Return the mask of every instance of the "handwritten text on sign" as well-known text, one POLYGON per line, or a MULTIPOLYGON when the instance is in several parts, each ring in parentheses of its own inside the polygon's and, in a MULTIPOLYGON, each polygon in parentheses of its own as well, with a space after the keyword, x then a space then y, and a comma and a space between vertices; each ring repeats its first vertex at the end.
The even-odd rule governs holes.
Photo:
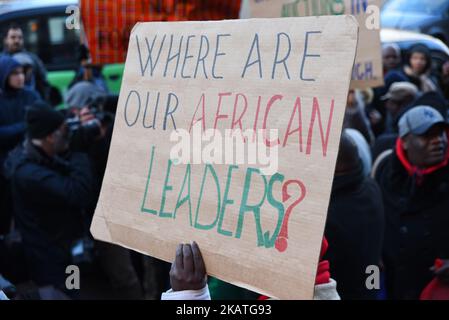
POLYGON ((350 16, 339 17, 183 23, 144 23, 136 25, 131 35, 108 166, 91 232, 98 238, 116 243, 171 261, 177 243, 195 239, 201 247, 209 273, 230 282, 279 298, 311 298, 315 273, 327 209, 347 93, 357 40, 357 24, 350 16), (258 163, 252 163, 248 158, 262 149, 276 162, 276 170, 269 172, 258 163), (187 135, 189 147, 179 153, 173 152, 187 135), (241 155, 248 155, 242 163, 236 160, 241 155), (192 153, 185 158, 185 150, 192 153))
POLYGON ((360 26, 359 37, 356 59, 353 69, 352 75, 351 88, 355 88, 364 89, 370 87, 375 87, 383 85, 383 72, 381 54, 380 29, 380 14, 381 0, 243 0, 241 15, 242 18, 264 18, 316 16, 349 14, 355 16, 360 26))

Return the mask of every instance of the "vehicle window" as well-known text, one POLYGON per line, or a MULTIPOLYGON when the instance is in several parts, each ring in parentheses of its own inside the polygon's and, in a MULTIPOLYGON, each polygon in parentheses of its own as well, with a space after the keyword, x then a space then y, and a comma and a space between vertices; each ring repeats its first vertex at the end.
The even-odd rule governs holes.
POLYGON ((28 49, 31 50, 30 47, 35 48, 37 48, 39 41, 39 35, 40 27, 39 22, 37 19, 28 20, 22 28, 24 35, 24 41, 27 45, 28 49))
POLYGON ((64 41, 64 29, 65 21, 64 17, 51 17, 48 21, 48 25, 50 36, 50 41, 51 45, 58 45, 63 43, 64 41))
POLYGON ((79 45, 79 39, 80 35, 79 30, 66 28, 66 16, 62 15, 55 16, 49 16, 43 17, 47 24, 48 36, 48 45, 46 48, 42 48, 43 51, 50 69, 75 68, 77 64, 77 49, 79 45))
POLYGON ((441 10, 445 10, 448 6, 449 2, 448 0, 434 0, 430 1, 416 0, 392 0, 384 4, 383 9, 382 7, 383 12, 389 12, 393 11, 400 12, 421 13, 430 14, 436 14, 441 12, 441 10))
POLYGON ((25 48, 39 56, 49 71, 59 70, 76 69, 78 64, 77 59, 77 51, 79 44, 80 30, 70 29, 65 27, 66 16, 62 13, 60 14, 24 17, 10 21, 2 22, 2 30, 13 22, 19 25, 23 31, 25 48))

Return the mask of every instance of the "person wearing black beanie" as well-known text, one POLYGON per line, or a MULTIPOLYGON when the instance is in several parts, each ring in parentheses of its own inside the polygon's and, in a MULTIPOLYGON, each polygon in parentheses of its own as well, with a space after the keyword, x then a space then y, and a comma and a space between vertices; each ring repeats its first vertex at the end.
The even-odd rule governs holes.
POLYGON ((25 118, 26 122, 26 133, 28 138, 32 144, 40 148, 50 157, 57 155, 66 151, 69 146, 69 141, 68 136, 69 132, 64 117, 60 112, 53 109, 44 102, 37 102, 27 109, 25 118))
POLYGON ((93 190, 93 181, 89 159, 85 153, 78 153, 69 151, 68 127, 62 114, 52 109, 44 103, 34 103, 27 111, 25 116, 26 134, 26 141, 10 153, 5 163, 5 174, 11 183, 11 187, 16 225, 22 237, 24 251, 31 280, 41 287, 51 285, 73 297, 74 292, 67 291, 65 287, 65 268, 71 264, 71 247, 73 242, 83 236, 83 216, 85 209, 91 206, 93 190))
POLYGON ((44 102, 37 102, 27 109, 25 118, 26 118, 27 133, 29 138, 36 139, 41 139, 52 133, 58 129, 63 123, 65 119, 63 115, 59 112, 54 110, 44 102))

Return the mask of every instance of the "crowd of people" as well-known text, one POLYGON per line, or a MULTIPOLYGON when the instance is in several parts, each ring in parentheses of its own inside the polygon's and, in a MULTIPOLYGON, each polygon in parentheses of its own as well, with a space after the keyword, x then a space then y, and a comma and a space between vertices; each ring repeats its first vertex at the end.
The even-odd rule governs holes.
POLYGON ((108 287, 102 291, 114 291, 113 297, 130 299, 157 298, 167 286, 169 265, 152 258, 137 254, 118 246, 93 240, 88 231, 99 194, 108 156, 117 98, 109 93, 98 67, 91 64, 85 47, 81 46, 79 52, 80 67, 66 95, 66 109, 57 111, 51 103, 48 94, 49 90, 45 69, 38 57, 25 50, 22 29, 12 24, 4 33, 4 51, 0 57, 0 164, 2 171, 0 178, 1 211, 0 220, 0 276, 10 284, 29 283, 23 291, 16 286, 8 285, 5 291, 11 290, 20 296, 30 296, 38 296, 41 288, 46 288, 50 295, 74 298, 84 297, 77 291, 66 290, 66 267, 76 262, 86 266, 82 271, 105 274, 108 287))
MULTIPOLYGON (((73 264, 81 266, 82 274, 105 274, 106 292, 114 292, 114 298, 139 299, 165 299, 185 298, 200 299, 216 298, 257 299, 260 295, 211 278, 206 283, 206 271, 197 244, 179 246, 170 272, 170 264, 114 245, 94 240, 88 231, 99 195, 111 140, 117 98, 109 93, 99 67, 90 63, 88 51, 81 45, 79 52, 79 69, 65 97, 66 109, 57 111, 50 98, 50 88, 42 60, 24 48, 23 31, 16 25, 11 25, 3 33, 4 50, 0 58, 0 298, 28 299, 63 298, 86 298, 83 292, 66 288, 66 266, 73 264), (194 296, 184 295, 187 289, 194 296)), ((317 272, 315 297, 323 299, 421 299, 427 285, 433 280, 442 286, 449 285, 449 160, 448 136, 449 60, 439 70, 434 66, 429 49, 419 44, 411 48, 405 56, 398 46, 391 44, 382 49, 385 83, 381 88, 349 91, 344 124, 331 195, 321 257, 317 272), (374 288, 366 286, 368 266, 377 266, 381 273, 380 287, 374 288)))

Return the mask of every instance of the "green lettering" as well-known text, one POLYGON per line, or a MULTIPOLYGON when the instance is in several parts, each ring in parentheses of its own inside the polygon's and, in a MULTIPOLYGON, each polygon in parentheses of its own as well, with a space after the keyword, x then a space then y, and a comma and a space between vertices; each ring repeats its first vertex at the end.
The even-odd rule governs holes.
POLYGON ((144 195, 142 202, 141 208, 141 212, 149 213, 152 214, 157 215, 157 211, 152 209, 145 208, 145 206, 147 195, 152 169, 152 168, 154 157, 155 146, 152 146, 151 152, 151 156, 148 174, 147 177, 146 185, 144 195))
POLYGON ((278 219, 276 227, 271 238, 269 236, 269 231, 264 232, 265 247, 268 248, 274 247, 275 243, 280 231, 283 222, 284 216, 284 208, 283 204, 275 199, 272 192, 274 182, 278 181, 282 183, 284 180, 284 175, 277 173, 271 177, 269 182, 267 198, 268 202, 274 207, 278 209, 278 219))
POLYGON ((232 170, 234 169, 238 169, 238 166, 234 165, 230 165, 228 169, 227 180, 222 204, 218 222, 217 232, 223 235, 228 236, 232 236, 232 232, 231 231, 223 230, 222 227, 225 211, 227 205, 230 204, 234 204, 234 200, 228 199, 228 195, 230 187, 231 182, 232 170))
POLYGON ((220 211, 221 195, 219 183, 217 175, 212 165, 208 164, 207 164, 205 168, 203 177, 197 206, 196 210, 195 221, 194 227, 198 229, 204 230, 208 230, 214 228, 218 220, 219 215, 220 211), (207 225, 203 225, 198 222, 199 210, 203 194, 205 182, 208 170, 210 170, 216 185, 218 197, 217 206, 216 218, 215 219, 211 224, 207 225))
POLYGON ((174 220, 176 217, 177 210, 187 201, 188 201, 189 210, 189 214, 190 226, 193 226, 192 221, 192 215, 191 200, 190 191, 191 165, 187 164, 186 170, 182 186, 181 187, 177 201, 175 209, 173 215, 174 220), (186 183, 187 182, 187 194, 181 201, 181 197, 183 193, 186 183))
POLYGON ((261 175, 259 169, 252 168, 248 168, 246 174, 244 187, 241 204, 240 206, 238 223, 235 238, 240 238, 241 236, 243 226, 244 216, 246 212, 252 212, 254 215, 256 227, 257 239, 257 246, 264 246, 264 239, 262 233, 262 229, 260 219, 260 207, 264 202, 266 197, 267 191, 267 182, 265 176, 261 175), (248 196, 251 185, 251 177, 253 172, 258 173, 262 177, 264 182, 264 186, 263 197, 259 203, 255 205, 249 205, 247 204, 249 196, 248 196))
POLYGON ((173 190, 173 187, 169 185, 168 186, 168 181, 170 173, 170 168, 171 170, 172 162, 170 158, 168 161, 168 166, 165 180, 162 195, 161 205, 160 209, 159 216, 163 218, 170 218, 172 217, 172 213, 170 212, 164 212, 164 208, 166 199, 166 191, 170 191, 173 190))
POLYGON ((344 0, 334 0, 334 2, 330 9, 331 9, 331 14, 334 15, 341 15, 345 13, 345 5, 344 0), (339 5, 340 6, 340 10, 339 10, 335 8, 339 5))

